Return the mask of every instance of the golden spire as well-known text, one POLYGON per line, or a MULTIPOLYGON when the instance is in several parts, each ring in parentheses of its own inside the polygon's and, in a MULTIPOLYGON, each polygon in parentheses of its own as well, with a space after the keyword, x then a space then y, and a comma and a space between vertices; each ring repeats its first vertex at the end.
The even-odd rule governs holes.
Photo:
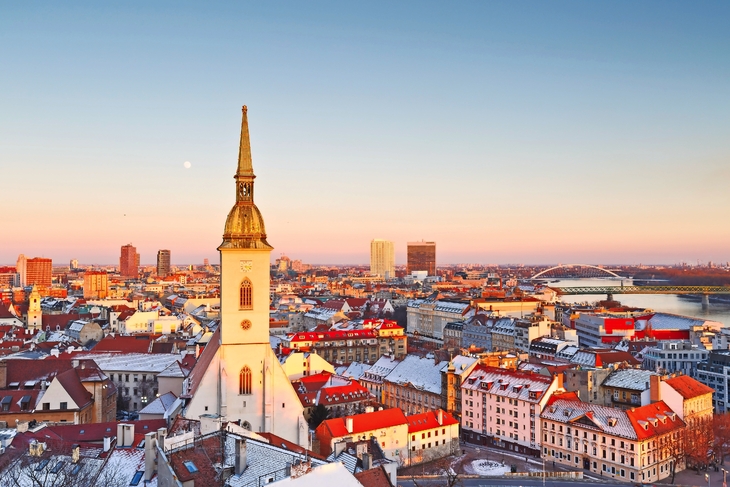
POLYGON ((247 114, 247 108, 244 104, 242 108, 242 120, 237 173, 234 177, 236 181, 236 201, 227 218, 224 231, 223 242, 219 248, 273 249, 266 240, 266 233, 263 218, 254 201, 254 182, 255 176, 253 172, 247 114))
POLYGON ((242 108, 242 119, 240 140, 239 151, 237 177, 244 176, 254 177, 252 162, 250 142, 247 113, 247 107, 245 104, 242 108))

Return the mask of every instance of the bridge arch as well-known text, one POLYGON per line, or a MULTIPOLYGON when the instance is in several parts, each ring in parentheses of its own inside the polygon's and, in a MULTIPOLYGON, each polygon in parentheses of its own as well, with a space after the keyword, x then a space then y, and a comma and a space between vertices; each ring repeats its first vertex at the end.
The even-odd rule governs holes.
POLYGON ((562 264, 544 270, 534 275, 531 279, 535 279, 553 270, 564 268, 583 267, 593 268, 606 273, 614 277, 621 278, 623 277, 613 272, 603 268, 594 265, 584 264, 562 264))

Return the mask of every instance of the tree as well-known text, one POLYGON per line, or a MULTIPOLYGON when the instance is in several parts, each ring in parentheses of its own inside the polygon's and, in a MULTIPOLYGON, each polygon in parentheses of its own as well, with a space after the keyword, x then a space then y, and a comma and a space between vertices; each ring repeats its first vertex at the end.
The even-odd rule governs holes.
POLYGON ((684 438, 686 457, 691 466, 697 470, 706 469, 711 460, 713 446, 715 438, 713 430, 713 419, 710 417, 697 420, 688 426, 684 438))
POLYGON ((713 417, 714 443, 713 447, 716 457, 720 459, 720 464, 724 464, 725 455, 730 454, 730 413, 715 414, 713 417))
POLYGON ((312 411, 309 421, 310 429, 315 429, 324 421, 329 418, 330 414, 329 410, 322 404, 318 404, 312 411))
POLYGON ((671 483, 674 483, 677 467, 685 465, 687 460, 686 438, 689 433, 688 429, 686 427, 660 438, 661 455, 660 458, 665 458, 670 460, 671 470, 671 483))
MULTIPOLYGON (((431 465, 438 467, 440 471, 440 475, 443 477, 442 480, 436 483, 429 479, 427 486, 450 487, 454 487, 462 485, 461 479, 451 466, 450 461, 450 456, 436 461, 431 465)), ((415 487, 423 487, 419 482, 420 480, 412 474, 411 479, 415 487)))

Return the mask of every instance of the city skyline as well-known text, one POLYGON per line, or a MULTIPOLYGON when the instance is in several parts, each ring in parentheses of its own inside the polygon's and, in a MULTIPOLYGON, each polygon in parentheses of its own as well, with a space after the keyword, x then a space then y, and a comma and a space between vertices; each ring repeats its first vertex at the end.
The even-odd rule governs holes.
POLYGON ((314 264, 368 264, 368 243, 377 235, 395 243, 396 265, 406 264, 406 242, 425 239, 438 242, 440 266, 460 262, 544 264, 562 262, 620 264, 728 261, 730 230, 722 223, 730 198, 723 188, 728 176, 728 57, 727 4, 648 3, 627 7, 560 2, 524 9, 515 4, 379 5, 375 8, 288 4, 288 8, 226 4, 206 8, 173 4, 83 7, 10 5, 0 23, 10 46, 3 60, 13 76, 0 79, 0 162, 8 182, 0 224, 8 230, 0 238, 0 261, 12 266, 20 254, 50 257, 55 262, 114 264, 121 244, 133 241, 145 263, 153 263, 157 249, 172 249, 174 266, 214 258, 224 222, 215 217, 231 206, 231 195, 225 190, 229 165, 236 158, 237 108, 246 103, 251 110, 253 155, 261 181, 256 198, 266 217, 275 257, 282 253, 314 264), (97 205, 73 205, 89 188, 103 196, 97 205))

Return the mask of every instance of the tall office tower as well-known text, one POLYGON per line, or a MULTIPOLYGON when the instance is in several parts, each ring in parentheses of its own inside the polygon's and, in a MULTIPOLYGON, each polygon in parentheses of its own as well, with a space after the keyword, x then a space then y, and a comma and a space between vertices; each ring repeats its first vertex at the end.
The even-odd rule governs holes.
POLYGON ((15 267, 4 267, 0 267, 0 288, 9 288, 18 287, 20 282, 19 275, 15 267))
POLYGON ((72 260, 71 258, 69 268, 70 266, 70 270, 75 270, 79 268, 78 261, 79 260, 73 259, 72 260))
POLYGON ((19 287, 26 287, 27 267, 27 259, 24 254, 20 254, 17 260, 16 265, 16 270, 19 275, 19 287))
POLYGON ((26 286, 31 286, 35 285, 41 287, 47 288, 51 286, 52 278, 52 259, 48 258, 37 258, 26 259, 26 286))
POLYGON ((270 258, 273 248, 268 242, 262 215, 254 202, 254 175, 252 164, 246 107, 243 108, 238 166, 235 176, 235 202, 226 219, 220 251, 221 265, 220 292, 220 325, 200 356, 183 393, 189 397, 182 412, 185 418, 198 420, 202 415, 212 415, 228 422, 238 422, 243 428, 255 432, 269 432, 300 445, 308 445, 308 427, 303 415, 303 407, 282 366, 270 346, 269 335, 270 258))
POLYGON ((160 277, 167 277, 170 273, 170 250, 159 250, 157 254, 157 275, 160 277))
POLYGON ((106 271, 87 271, 84 273, 83 292, 84 299, 105 299, 108 295, 108 275, 106 271))
POLYGON ((370 263, 370 274, 383 277, 387 279, 395 277, 395 267, 394 246, 393 242, 380 239, 375 239, 371 241, 370 263))
POLYGON ((138 268, 139 264, 139 254, 137 254, 136 249, 132 244, 128 244, 121 247, 121 251, 119 271, 121 276, 124 277, 138 278, 139 276, 138 268))
POLYGON ((432 276, 436 275, 436 242, 422 242, 407 242, 407 273, 409 274, 414 271, 427 271, 428 275, 432 276))

